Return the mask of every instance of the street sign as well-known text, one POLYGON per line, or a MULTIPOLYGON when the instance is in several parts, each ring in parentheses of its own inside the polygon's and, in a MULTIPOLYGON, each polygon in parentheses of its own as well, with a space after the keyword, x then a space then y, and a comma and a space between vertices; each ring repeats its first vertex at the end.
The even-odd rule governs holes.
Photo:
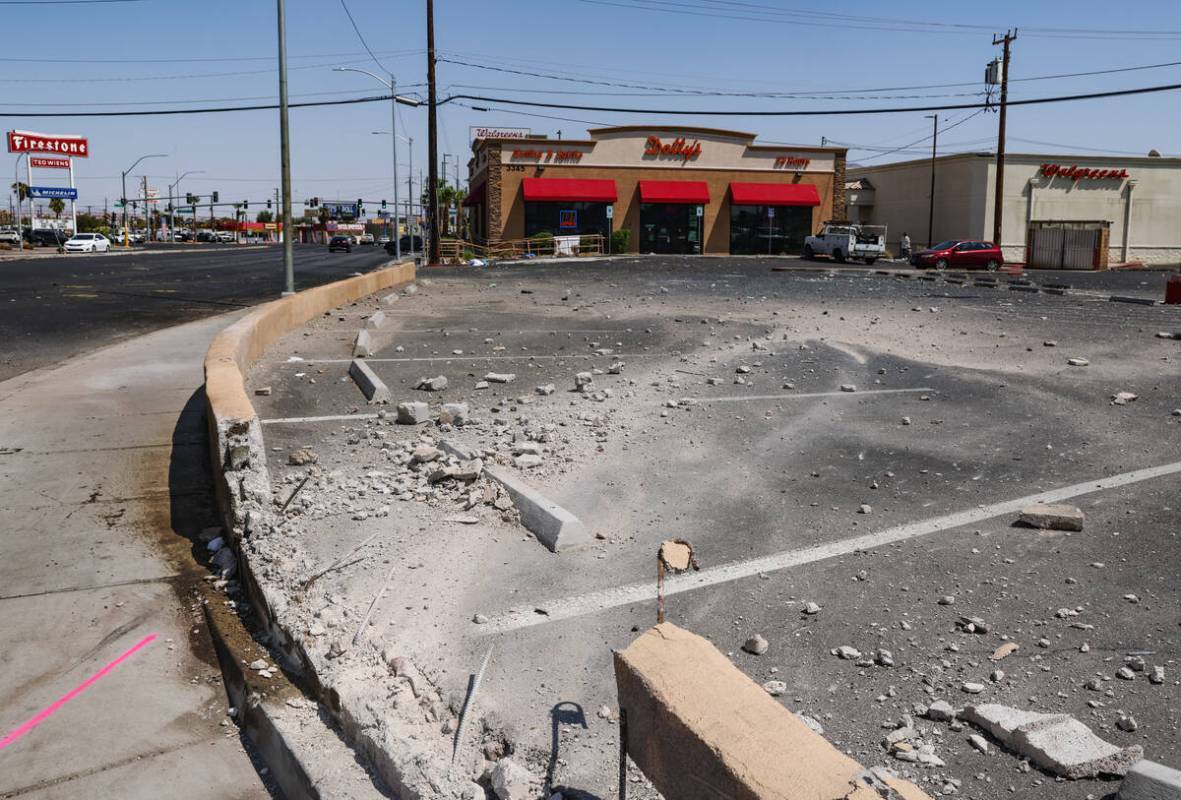
POLYGON ((703 213, 704 207, 699 204, 696 208, 696 216, 699 218, 703 217, 703 213))
POLYGON ((28 186, 28 196, 35 198, 52 198, 76 200, 78 196, 77 189, 68 187, 50 187, 28 186))
POLYGON ((774 217, 775 215, 774 211, 774 207, 770 206, 768 207, 767 208, 767 215, 769 219, 774 217))
POLYGON ((70 162, 69 158, 52 157, 30 157, 31 166, 35 168, 70 169, 70 162))
POLYGON ((614 209, 613 205, 607 205, 606 210, 606 218, 609 220, 613 219, 614 215, 614 209))

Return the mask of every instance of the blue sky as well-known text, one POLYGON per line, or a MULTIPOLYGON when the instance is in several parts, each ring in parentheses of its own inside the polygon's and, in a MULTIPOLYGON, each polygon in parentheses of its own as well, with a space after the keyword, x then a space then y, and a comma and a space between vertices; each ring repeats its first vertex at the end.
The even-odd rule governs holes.
MULTIPOLYGON (((462 93, 632 108, 751 109, 861 108, 965 102, 978 99, 984 65, 1000 51, 991 45, 991 31, 1019 26, 1011 76, 1021 78, 1181 61, 1181 3, 1149 0, 1119 6, 1106 2, 883 3, 832 0, 832 5, 809 7, 795 0, 713 0, 436 0, 436 37, 440 56, 486 67, 439 63, 440 95, 462 93), (842 92, 840 99, 684 96, 700 89, 761 93, 842 92), (1070 33, 1067 29, 1150 30, 1153 34, 1070 33), (560 80, 494 70, 487 67, 560 76, 560 80), (891 18, 852 21, 825 13, 891 18), (894 89, 948 83, 965 86, 894 89)), ((264 201, 278 185, 277 112, 130 118, 30 118, 19 112, 178 107, 266 102, 277 94, 275 4, 272 0, 204 1, 146 0, 92 5, 0 4, 5 46, 0 55, 0 111, 4 127, 88 135, 93 156, 77 163, 81 205, 100 206, 119 197, 119 173, 145 152, 167 153, 136 168, 163 192, 179 171, 204 170, 181 185, 187 191, 219 191, 223 200, 264 201)), ((425 93, 425 2, 346 0, 380 67, 366 54, 338 0, 287 0, 291 102, 377 94, 382 88, 366 75, 332 72, 332 65, 394 71, 405 94, 425 93)), ((535 132, 579 137, 589 125, 675 121, 753 131, 766 141, 818 144, 823 138, 884 149, 916 143, 896 153, 853 149, 850 161, 874 163, 917 157, 929 147, 930 122, 921 113, 815 118, 665 117, 617 112, 517 109, 562 120, 498 110, 483 113, 451 103, 440 109, 440 151, 468 159, 468 125, 531 127, 535 132)), ((294 197, 392 199, 389 136, 390 106, 379 103, 291 111, 294 197)), ((1010 152, 1181 152, 1181 92, 1010 110, 1010 152)), ((1112 74, 1014 83, 1011 99, 1181 82, 1181 66, 1112 74)), ((941 151, 992 149, 997 115, 979 114, 940 134, 941 151)), ((401 108, 400 126, 414 141, 413 165, 400 141, 401 175, 426 169, 426 109, 401 108)), ((972 112, 943 113, 947 125, 972 112)), ((14 156, 4 154, 9 175, 14 156)))

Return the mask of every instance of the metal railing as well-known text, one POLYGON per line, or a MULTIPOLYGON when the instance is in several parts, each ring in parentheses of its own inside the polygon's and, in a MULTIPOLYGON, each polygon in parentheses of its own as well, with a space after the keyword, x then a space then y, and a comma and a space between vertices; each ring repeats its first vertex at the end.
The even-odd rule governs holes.
POLYGON ((588 234, 579 236, 539 237, 509 240, 493 240, 481 245, 460 239, 440 239, 440 257, 446 263, 465 263, 473 258, 496 260, 510 260, 537 257, 572 257, 598 255, 606 253, 607 238, 600 234, 588 234))

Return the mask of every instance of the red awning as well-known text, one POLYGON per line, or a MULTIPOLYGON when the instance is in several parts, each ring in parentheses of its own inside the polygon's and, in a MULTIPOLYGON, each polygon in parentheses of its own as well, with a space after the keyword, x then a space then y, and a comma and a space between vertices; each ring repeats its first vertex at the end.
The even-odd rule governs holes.
POLYGON ((475 187, 471 188, 467 194, 462 204, 464 207, 468 207, 484 203, 486 198, 486 180, 475 187))
POLYGON ((704 204, 710 201, 708 186, 705 181, 681 181, 639 180, 639 187, 641 203, 669 203, 704 204))
POLYGON ((820 200, 816 186, 811 184, 738 183, 733 181, 730 185, 732 202, 737 205, 784 206, 820 206, 820 200))
POLYGON ((616 181, 609 179, 525 178, 523 179, 524 200, 528 201, 557 202, 607 202, 614 203, 617 199, 616 181))

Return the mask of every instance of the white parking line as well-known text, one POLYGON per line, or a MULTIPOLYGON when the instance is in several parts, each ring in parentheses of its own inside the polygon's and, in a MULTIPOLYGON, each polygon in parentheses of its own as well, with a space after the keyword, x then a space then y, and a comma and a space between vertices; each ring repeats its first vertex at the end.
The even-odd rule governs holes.
MULTIPOLYGON (((905 524, 874 533, 801 549, 786 551, 677 577, 665 584, 665 595, 677 594, 827 559, 956 528, 1000 516, 1011 515, 1032 504, 1060 502, 1090 493, 1134 484, 1160 477, 1181 473, 1181 461, 1137 470, 917 522, 905 524)), ((609 609, 653 600, 656 595, 653 580, 512 609, 495 615, 481 629, 489 633, 506 632, 568 619, 609 609)))
POLYGON ((853 392, 836 391, 832 392, 797 393, 788 393, 768 395, 758 395, 687 398, 685 400, 695 403, 736 402, 755 401, 804 399, 826 397, 840 397, 855 398, 860 396, 890 394, 928 392, 934 392, 934 389, 927 387, 869 390, 853 392))
POLYGON ((279 424, 288 424, 334 421, 353 420, 361 420, 376 419, 379 415, 375 414, 358 414, 317 416, 265 419, 259 421, 264 425, 279 424))
MULTIPOLYGON (((454 356, 405 357, 397 358, 364 358, 368 363, 442 362, 484 360, 547 360, 570 359, 616 359, 662 357, 669 355, 664 353, 614 353, 606 355, 579 353, 558 355, 485 355, 477 354, 454 356)), ((302 362, 279 362, 285 363, 316 364, 341 363, 351 363, 352 359, 306 357, 302 362)))

